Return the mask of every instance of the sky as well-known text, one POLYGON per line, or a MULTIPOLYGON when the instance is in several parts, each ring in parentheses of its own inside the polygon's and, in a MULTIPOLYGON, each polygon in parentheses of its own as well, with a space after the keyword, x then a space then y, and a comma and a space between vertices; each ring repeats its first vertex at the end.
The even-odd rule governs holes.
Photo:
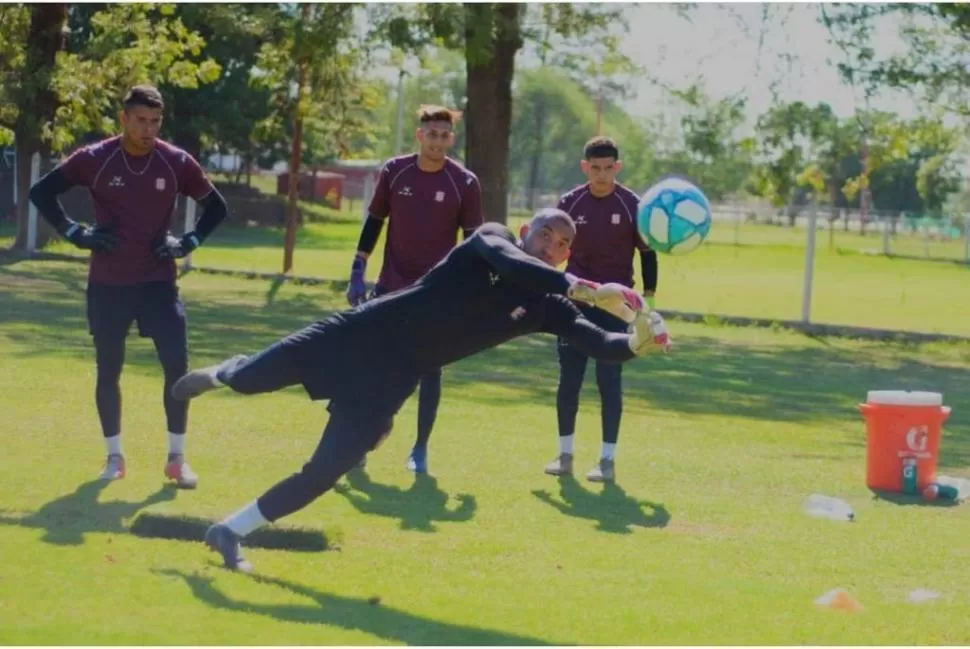
MULTIPOLYGON (((841 81, 833 63, 845 60, 841 50, 828 42, 828 30, 818 22, 818 5, 813 3, 772 3, 768 5, 769 18, 762 29, 763 3, 701 4, 690 10, 686 19, 665 4, 630 5, 624 9, 630 30, 621 40, 621 50, 633 60, 644 66, 665 83, 675 87, 683 87, 701 78, 707 92, 716 99, 740 92, 748 97, 749 113, 758 114, 767 109, 772 101, 770 86, 773 81, 782 80, 778 88, 782 101, 828 102, 839 116, 847 117, 863 105, 861 95, 857 98, 852 88, 841 81), (790 67, 779 58, 782 52, 793 55, 790 67), (761 48, 758 42, 763 30, 764 39, 761 48)), ((637 88, 637 96, 625 106, 632 113, 644 116, 656 111, 665 94, 652 83, 642 81, 637 88)), ((897 35, 898 22, 886 22, 876 34, 875 46, 878 56, 897 53, 904 46, 897 35)), ((892 96, 879 96, 874 101, 872 107, 895 111, 904 117, 916 116, 916 105, 907 96, 897 93, 892 96)))
MULTIPOLYGON (((705 91, 716 100, 741 91, 748 98, 748 125, 772 105, 771 83, 782 80, 777 87, 780 101, 827 102, 840 117, 847 117, 863 106, 862 98, 840 80, 834 63, 844 60, 844 55, 829 39, 828 31, 818 20, 818 3, 698 3, 682 17, 667 3, 640 2, 621 5, 629 27, 628 32, 620 34, 620 50, 634 61, 647 68, 653 76, 671 87, 682 88, 701 79, 705 91), (790 65, 782 62, 782 54, 790 54, 790 65), (765 6, 769 20, 762 21, 765 6)), ((663 112, 676 116, 675 103, 653 82, 643 78, 634 88, 634 98, 622 103, 633 116, 648 117, 663 112)), ((891 17, 883 20, 875 35, 874 45, 879 58, 901 51, 903 45, 898 36, 898 20, 891 17)), ((917 106, 903 92, 875 97, 871 107, 895 112, 905 119, 917 116, 917 106)), ((377 72, 393 84, 397 79, 397 70, 382 65, 377 72)), ((536 63, 524 50, 516 65, 530 67, 536 63)))

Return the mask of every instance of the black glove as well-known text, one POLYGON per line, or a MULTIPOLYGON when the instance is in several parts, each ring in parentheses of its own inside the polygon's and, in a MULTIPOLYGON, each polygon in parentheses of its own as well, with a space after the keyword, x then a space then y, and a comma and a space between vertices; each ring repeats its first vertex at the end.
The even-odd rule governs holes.
POLYGON ((178 259, 183 258, 189 254, 199 246, 201 241, 196 232, 188 232, 180 238, 174 236, 170 233, 166 234, 162 243, 157 246, 154 250, 155 256, 160 259, 178 259))
POLYGON ((110 251, 118 244, 118 237, 109 227, 99 225, 92 228, 86 224, 73 223, 62 235, 80 249, 99 251, 110 251))

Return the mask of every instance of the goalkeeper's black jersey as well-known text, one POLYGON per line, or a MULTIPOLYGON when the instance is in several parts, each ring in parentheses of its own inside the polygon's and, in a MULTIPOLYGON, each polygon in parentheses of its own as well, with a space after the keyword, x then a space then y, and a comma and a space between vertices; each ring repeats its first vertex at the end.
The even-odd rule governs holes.
POLYGON ((363 362, 422 372, 446 365, 524 334, 546 332, 565 337, 584 353, 597 359, 619 362, 633 358, 624 334, 608 334, 591 324, 565 295, 569 286, 565 275, 526 253, 516 245, 514 235, 504 226, 488 222, 455 248, 438 264, 412 286, 369 301, 352 310, 336 314, 316 325, 328 329, 337 328, 344 343, 355 348, 351 353, 363 362))

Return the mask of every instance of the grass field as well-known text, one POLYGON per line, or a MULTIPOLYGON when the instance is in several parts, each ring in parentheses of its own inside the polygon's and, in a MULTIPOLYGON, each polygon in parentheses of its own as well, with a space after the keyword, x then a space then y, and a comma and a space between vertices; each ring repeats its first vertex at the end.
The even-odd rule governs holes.
MULTIPOLYGON (((143 538, 128 532, 139 515, 221 517, 301 465, 314 446, 327 414, 297 390, 251 398, 219 393, 193 404, 188 451, 203 480, 197 492, 174 492, 161 486, 164 449, 159 372, 149 343, 132 337, 123 381, 128 479, 105 486, 93 481, 102 453, 93 401, 93 360, 84 326, 82 265, 63 262, 12 262, 0 267, 0 402, 5 424, 0 533, 0 644, 970 644, 970 584, 962 567, 970 557, 970 505, 943 507, 876 499, 864 486, 864 434, 855 405, 873 387, 942 390, 955 411, 945 430, 940 472, 970 477, 970 344, 907 346, 809 338, 789 332, 672 323, 678 353, 627 364, 625 412, 618 457, 618 483, 607 487, 542 475, 542 466, 555 455, 555 351, 549 336, 524 338, 446 369, 441 413, 431 448, 431 478, 417 481, 402 467, 416 427, 414 398, 404 408, 389 441, 373 454, 365 474, 356 474, 287 523, 322 531, 332 547, 322 553, 250 549, 259 576, 228 574, 198 542, 143 538), (800 509, 805 496, 818 491, 843 497, 857 508, 858 522, 843 524, 809 518, 800 509), (818 609, 812 600, 835 587, 845 587, 866 609, 854 614, 818 609), (917 606, 904 601, 913 588, 933 588, 942 599, 917 606)), ((341 295, 328 288, 189 274, 182 281, 189 312, 193 366, 259 347, 341 305, 341 295)), ((577 436, 577 469, 584 472, 597 459, 599 428, 594 382, 587 377, 577 436)), ((696 258, 702 264, 743 252, 712 245, 696 258)), ((713 273, 707 291, 717 291, 722 275, 713 273)), ((668 265, 666 280, 673 285, 678 274, 668 265)))

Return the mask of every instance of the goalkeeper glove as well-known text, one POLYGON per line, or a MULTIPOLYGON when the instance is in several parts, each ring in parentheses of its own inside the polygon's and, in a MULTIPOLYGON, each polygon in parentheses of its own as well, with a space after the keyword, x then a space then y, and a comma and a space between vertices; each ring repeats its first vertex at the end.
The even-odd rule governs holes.
POLYGON ((637 356, 642 356, 659 347, 665 353, 669 352, 672 346, 672 341, 663 318, 658 312, 650 310, 639 313, 635 319, 631 328, 631 334, 628 342, 631 350, 637 356))
POLYGON ((638 293, 621 284, 615 283, 600 284, 581 279, 570 275, 566 275, 571 283, 566 295, 571 299, 589 304, 606 311, 628 323, 632 323, 639 312, 644 309, 644 300, 638 293))
POLYGON ((593 296, 596 290, 600 287, 599 283, 594 282, 580 278, 567 272, 566 277, 569 283, 569 287, 566 294, 568 298, 574 301, 583 302, 589 304, 593 304, 593 296))
POLYGON ((354 258, 348 287, 346 295, 348 302, 351 306, 356 306, 364 301, 366 297, 366 287, 364 279, 367 262, 365 258, 358 253, 354 258))
POLYGON ((61 234, 78 248, 100 252, 112 250, 118 244, 118 237, 109 227, 99 225, 92 228, 86 224, 73 223, 61 234))
POLYGON ((197 234, 193 231, 185 234, 181 238, 173 236, 170 232, 166 234, 162 242, 154 250, 155 256, 159 259, 179 259, 183 258, 189 254, 201 244, 201 240, 197 234))

